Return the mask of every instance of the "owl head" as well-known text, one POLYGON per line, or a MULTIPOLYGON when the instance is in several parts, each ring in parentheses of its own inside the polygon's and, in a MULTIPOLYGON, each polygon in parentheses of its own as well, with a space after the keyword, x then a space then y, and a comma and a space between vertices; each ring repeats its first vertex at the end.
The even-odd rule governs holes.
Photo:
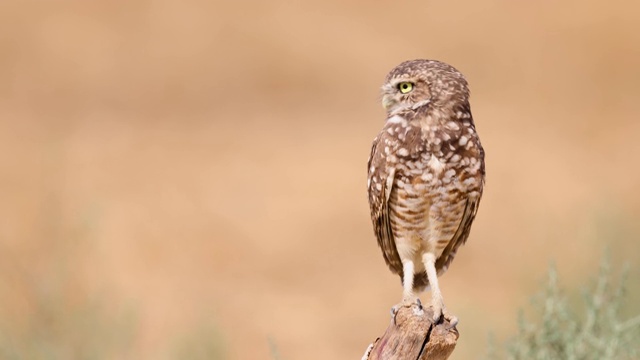
POLYGON ((467 82, 463 75, 453 67, 445 63, 435 60, 429 60, 418 59, 403 62, 389 72, 382 87, 382 104, 389 115, 404 111, 411 110, 415 111, 426 106, 443 110, 449 110, 459 105, 468 105, 469 93, 467 82))

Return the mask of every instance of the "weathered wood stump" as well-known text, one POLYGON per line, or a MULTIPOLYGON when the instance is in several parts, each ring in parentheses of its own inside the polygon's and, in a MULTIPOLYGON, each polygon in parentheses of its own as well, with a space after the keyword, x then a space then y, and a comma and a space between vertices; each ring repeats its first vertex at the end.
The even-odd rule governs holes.
POLYGON ((375 340, 368 348, 362 360, 447 360, 455 348, 459 335, 457 329, 444 319, 439 323, 434 325, 431 320, 433 312, 431 308, 423 308, 416 304, 410 306, 400 306, 398 311, 383 335, 375 340))

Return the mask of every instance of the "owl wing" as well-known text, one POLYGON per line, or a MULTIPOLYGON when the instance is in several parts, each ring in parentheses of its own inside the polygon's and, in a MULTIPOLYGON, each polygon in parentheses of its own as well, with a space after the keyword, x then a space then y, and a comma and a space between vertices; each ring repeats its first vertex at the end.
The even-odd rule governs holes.
POLYGON ((479 206, 480 198, 479 196, 474 198, 470 198, 466 200, 465 207, 460 221, 457 230, 452 238, 449 242, 436 262, 436 268, 439 274, 445 272, 453 260, 459 247, 465 243, 469 236, 471 225, 476 215, 479 206))
MULTIPOLYGON (((468 147, 460 147, 456 149, 456 153, 464 158, 469 158, 476 159, 479 164, 479 168, 477 172, 473 174, 465 174, 461 181, 465 181, 470 176, 476 176, 473 188, 467 189, 472 195, 468 196, 464 202, 464 208, 458 224, 458 228, 438 259, 436 261, 436 268, 440 274, 445 271, 453 260, 456 254, 458 248, 466 242, 469 236, 471 227, 477 213, 482 195, 484 184, 485 171, 484 162, 484 150, 480 144, 476 134, 469 142, 474 146, 468 147)), ((473 124, 468 125, 473 128, 473 124)), ((466 112, 470 114, 467 108, 466 112)))
POLYGON ((395 168, 391 164, 387 163, 385 154, 381 150, 382 146, 378 146, 383 135, 380 135, 374 139, 368 163, 368 196, 374 230, 378 244, 382 250, 385 261, 392 272, 398 274, 402 275, 402 263, 397 250, 390 222, 389 198, 393 187, 395 174, 395 168))

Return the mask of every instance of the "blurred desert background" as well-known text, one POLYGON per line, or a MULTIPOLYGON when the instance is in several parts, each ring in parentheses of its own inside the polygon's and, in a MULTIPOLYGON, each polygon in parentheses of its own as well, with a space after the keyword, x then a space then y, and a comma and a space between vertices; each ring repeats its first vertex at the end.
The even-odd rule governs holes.
POLYGON ((11 0, 0 3, 0 355, 17 359, 197 359, 359 359, 369 343, 387 327, 390 307, 401 299, 400 280, 388 271, 373 235, 366 195, 366 163, 372 140, 384 123, 378 94, 385 75, 394 65, 411 58, 434 58, 450 63, 467 75, 472 91, 472 111, 487 154, 487 186, 470 238, 441 282, 448 308, 460 318, 460 341, 452 359, 480 359, 490 333, 503 340, 515 330, 517 314, 543 281, 549 262, 556 261, 562 283, 584 283, 608 245, 616 270, 624 262, 631 264, 631 312, 640 310, 638 219, 640 212, 640 3, 631 1, 304 1, 188 1, 134 0, 53 1, 11 0))

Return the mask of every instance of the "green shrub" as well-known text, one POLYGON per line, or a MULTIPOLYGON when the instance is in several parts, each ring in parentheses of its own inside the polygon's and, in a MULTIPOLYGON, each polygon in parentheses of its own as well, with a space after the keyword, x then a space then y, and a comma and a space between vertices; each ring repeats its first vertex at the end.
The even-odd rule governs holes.
POLYGON ((534 299, 535 321, 528 321, 522 312, 519 317, 518 334, 507 343, 506 356, 490 355, 490 359, 504 358, 511 360, 623 360, 640 359, 640 316, 624 318, 621 310, 626 293, 625 289, 626 271, 614 282, 609 262, 605 260, 582 296, 582 304, 578 301, 572 302, 558 284, 558 277, 555 267, 550 266, 546 288, 534 299))

